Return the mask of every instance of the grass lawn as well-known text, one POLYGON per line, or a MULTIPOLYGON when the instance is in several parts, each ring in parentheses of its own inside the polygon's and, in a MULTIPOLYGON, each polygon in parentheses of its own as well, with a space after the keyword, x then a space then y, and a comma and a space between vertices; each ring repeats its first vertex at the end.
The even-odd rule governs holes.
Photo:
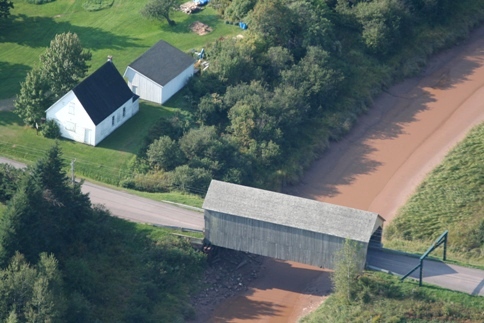
POLYGON ((84 47, 92 51, 93 55, 89 74, 105 62, 108 55, 113 55, 115 64, 122 74, 127 65, 159 40, 162 39, 184 51, 199 49, 208 43, 222 37, 233 35, 242 32, 238 27, 226 24, 217 17, 215 10, 209 7, 196 14, 188 15, 181 12, 173 12, 172 19, 176 21, 175 27, 171 27, 164 21, 150 21, 143 18, 139 13, 148 0, 131 1, 127 0, 115 0, 111 8, 95 12, 88 12, 82 7, 83 1, 59 0, 41 5, 28 4, 25 0, 13 0, 15 8, 11 12, 13 19, 9 22, 1 22, 0 47, 0 99, 14 97, 20 88, 19 83, 24 80, 27 72, 38 63, 39 55, 44 52, 56 34, 70 31, 78 34, 84 47), (214 30, 206 35, 200 36, 190 31, 189 26, 197 20, 209 25, 214 30))
MULTIPOLYGON (((68 140, 59 140, 65 160, 69 162, 75 159, 75 169, 77 174, 100 181, 116 185, 122 177, 127 175, 126 167, 129 161, 138 150, 144 137, 153 123, 160 118, 171 114, 168 108, 145 103, 141 103, 139 113, 129 120, 96 147, 94 147, 68 140)), ((29 163, 38 159, 44 155, 45 151, 56 142, 36 134, 35 130, 24 126, 21 120, 11 112, 0 112, 0 131, 2 135, 0 141, 0 154, 29 163)))

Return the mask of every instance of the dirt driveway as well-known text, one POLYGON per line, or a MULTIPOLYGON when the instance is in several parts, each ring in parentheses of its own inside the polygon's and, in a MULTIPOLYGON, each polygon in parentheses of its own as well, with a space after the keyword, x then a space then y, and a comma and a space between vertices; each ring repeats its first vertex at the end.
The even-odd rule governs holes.
MULTIPOLYGON (((439 163, 448 151, 474 126, 484 121, 484 27, 474 32, 469 40, 457 47, 443 53, 432 60, 421 76, 410 79, 392 88, 378 98, 370 112, 361 118, 357 127, 343 140, 334 145, 306 172, 301 184, 288 189, 287 193, 304 197, 380 213, 389 222, 398 209, 430 170, 439 163)), ((247 292, 223 302, 214 312, 212 322, 295 322, 301 316, 314 308, 323 301, 329 290, 328 273, 313 267, 267 259, 259 278, 253 281, 247 292)))

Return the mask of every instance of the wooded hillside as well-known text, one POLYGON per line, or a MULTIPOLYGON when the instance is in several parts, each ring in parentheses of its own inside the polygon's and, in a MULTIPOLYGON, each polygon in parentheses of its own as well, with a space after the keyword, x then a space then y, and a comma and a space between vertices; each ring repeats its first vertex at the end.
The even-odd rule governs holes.
POLYGON ((169 190, 174 189, 204 194, 211 178, 252 186, 278 190, 284 185, 297 181, 306 166, 334 140, 338 140, 356 122, 358 116, 371 106, 372 98, 397 80, 418 73, 425 64, 429 55, 465 37, 484 17, 484 4, 473 1, 373 0, 369 1, 323 0, 262 0, 214 0, 212 4, 228 23, 244 21, 250 28, 235 38, 220 39, 204 49, 210 67, 192 80, 182 100, 189 112, 159 122, 152 130, 133 167, 137 175, 124 181, 123 186, 145 190, 169 190), (150 185, 150 178, 157 178, 157 186, 150 185))

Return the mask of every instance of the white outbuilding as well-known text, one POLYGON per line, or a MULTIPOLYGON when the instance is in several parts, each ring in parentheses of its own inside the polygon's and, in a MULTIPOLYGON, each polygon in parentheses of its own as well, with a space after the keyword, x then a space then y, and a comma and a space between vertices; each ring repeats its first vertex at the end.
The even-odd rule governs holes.
POLYGON ((125 71, 124 75, 132 92, 140 96, 141 99, 160 104, 164 103, 183 87, 194 73, 194 59, 185 53, 162 40, 161 40, 130 64, 125 71))
POLYGON ((62 137, 94 146, 98 145, 101 141, 135 114, 139 111, 139 96, 131 92, 125 81, 110 59, 108 61, 93 73, 61 98, 48 109, 46 111, 46 120, 55 120, 59 126, 62 137))

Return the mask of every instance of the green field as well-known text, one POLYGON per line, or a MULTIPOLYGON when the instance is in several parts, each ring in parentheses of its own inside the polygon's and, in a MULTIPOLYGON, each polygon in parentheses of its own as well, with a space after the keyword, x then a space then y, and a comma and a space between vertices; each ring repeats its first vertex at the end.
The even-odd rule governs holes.
POLYGON ((158 41, 162 39, 184 51, 200 48, 218 38, 238 34, 241 30, 235 26, 226 24, 218 18, 215 11, 208 7, 196 14, 188 15, 176 11, 171 18, 176 21, 176 25, 171 27, 164 21, 150 21, 143 18, 139 12, 148 1, 115 0, 111 8, 94 12, 88 12, 82 7, 83 1, 58 0, 53 2, 41 5, 28 4, 25 0, 13 0, 15 8, 11 12, 13 20, 9 22, 0 22, 1 33, 0 38, 0 99, 14 97, 20 88, 19 83, 23 81, 28 71, 38 63, 40 54, 44 51, 56 34, 67 32, 77 33, 82 43, 84 48, 91 50, 93 54, 89 74, 104 63, 108 55, 112 55, 115 64, 122 74, 128 64, 158 41), (210 26, 214 30, 206 35, 200 36, 190 31, 189 26, 195 21, 200 21, 210 26))

